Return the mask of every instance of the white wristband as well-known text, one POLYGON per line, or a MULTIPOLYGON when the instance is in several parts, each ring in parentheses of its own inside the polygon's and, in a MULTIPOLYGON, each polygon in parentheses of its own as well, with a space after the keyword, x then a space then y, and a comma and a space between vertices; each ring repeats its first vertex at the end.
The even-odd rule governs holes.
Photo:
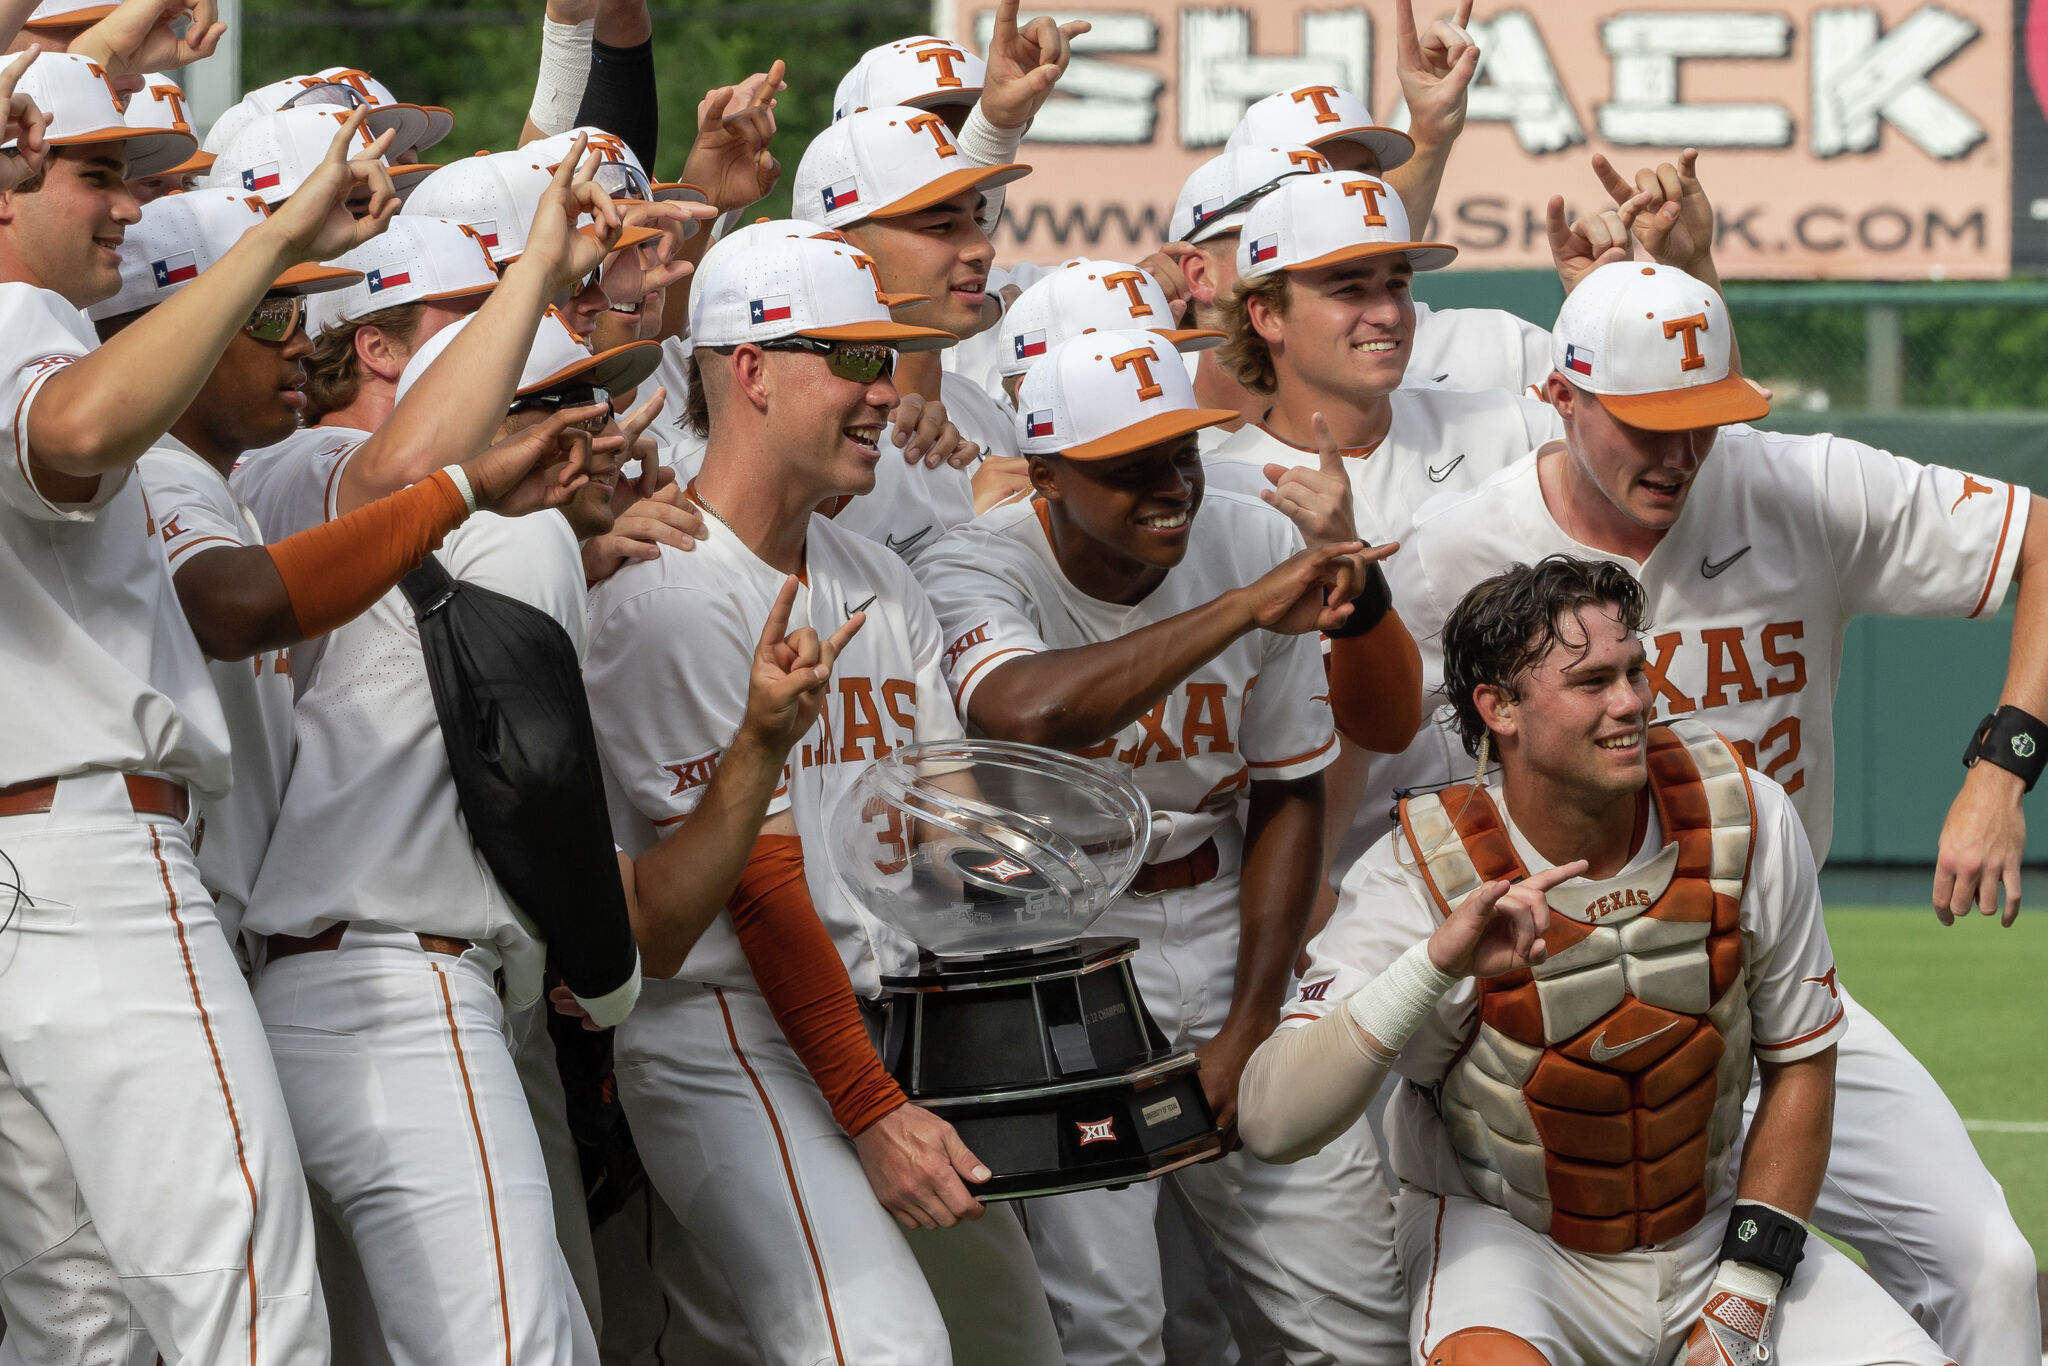
POLYGON ((573 128, 588 80, 594 32, 594 18, 571 26, 544 17, 542 51, 535 92, 527 117, 543 134, 551 136, 573 128))
POLYGON ((995 165, 1012 163, 1028 126, 1014 129, 999 129, 989 121, 978 102, 971 110, 955 140, 970 162, 977 165, 995 165))
POLYGON ((1386 1049, 1398 1053, 1421 1022, 1458 979, 1439 971, 1429 958, 1427 939, 1410 947, 1384 972, 1351 997, 1346 1006, 1355 1022, 1386 1049))
POLYGON ((452 464, 442 468, 449 476, 464 500, 468 513, 473 514, 477 511, 478 504, 473 487, 465 469, 459 464, 452 464))

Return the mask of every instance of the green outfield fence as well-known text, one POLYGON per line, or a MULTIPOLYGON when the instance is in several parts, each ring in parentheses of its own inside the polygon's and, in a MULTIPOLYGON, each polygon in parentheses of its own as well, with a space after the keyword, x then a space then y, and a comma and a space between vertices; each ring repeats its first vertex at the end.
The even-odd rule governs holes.
MULTIPOLYGON (((1762 426, 1784 431, 1838 433, 1920 460, 1948 464, 2048 490, 2048 282, 2016 281, 1992 284, 1732 283, 1729 290, 1746 372, 1775 391, 1774 413, 1762 426)), ((2004 672, 2011 602, 2000 619, 1984 622, 1864 619, 1850 628, 1837 701, 1838 769, 1834 864, 1926 864, 1933 860, 1942 819, 1962 777, 1959 757, 1974 723, 1995 704, 2004 672)), ((1558 280, 1548 272, 1455 272, 1417 278, 1417 295, 1437 306, 1491 305, 1548 326, 1563 299, 1558 280)), ((2029 861, 2048 862, 2048 809, 2030 801, 2029 861)))

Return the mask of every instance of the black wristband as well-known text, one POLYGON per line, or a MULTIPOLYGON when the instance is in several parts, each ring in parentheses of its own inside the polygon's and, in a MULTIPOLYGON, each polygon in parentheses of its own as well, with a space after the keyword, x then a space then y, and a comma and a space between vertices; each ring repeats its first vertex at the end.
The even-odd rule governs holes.
POLYGON ((1986 717, 1973 734, 1963 759, 1966 768, 1972 767, 1981 759, 2011 772, 2022 779, 2026 791, 2031 791, 2048 763, 2048 724, 2014 706, 2003 705, 1986 717))
POLYGON ((1787 1283, 1802 1258, 1808 1233, 1805 1224, 1763 1204, 1737 1202, 1731 1212, 1720 1255, 1721 1260, 1742 1262, 1774 1273, 1787 1283))
POLYGON ((599 127, 626 142, 651 178, 654 174, 658 137, 659 108, 652 40, 628 47, 616 47, 593 40, 590 73, 577 115, 577 125, 599 127))
POLYGON ((1353 601, 1353 613, 1342 623, 1325 634, 1331 639, 1346 639, 1362 636, 1376 627, 1392 607, 1390 588, 1378 562, 1368 566, 1364 587, 1353 601))

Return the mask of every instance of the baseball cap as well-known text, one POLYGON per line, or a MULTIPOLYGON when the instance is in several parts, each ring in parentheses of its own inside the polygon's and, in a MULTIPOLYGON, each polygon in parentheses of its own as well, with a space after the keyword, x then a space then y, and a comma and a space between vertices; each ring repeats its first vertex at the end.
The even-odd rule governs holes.
MULTIPOLYGON (((402 206, 400 217, 416 215, 449 219, 473 229, 495 262, 506 266, 523 254, 530 226, 555 174, 544 160, 531 152, 532 145, 509 152, 483 153, 433 169, 424 176, 402 206)), ((626 227, 615 249, 622 249, 655 239, 660 231, 644 226, 626 227)))
POLYGON ((1731 373, 1732 323, 1718 292, 1677 268, 1640 262, 1614 262, 1587 274, 1569 294, 1552 333, 1552 365, 1574 385, 1593 394, 1618 421, 1650 431, 1682 431, 1759 419, 1769 413, 1769 399, 1751 380, 1731 373))
MULTIPOLYGON (((151 73, 144 76, 145 88, 132 96, 123 115, 131 128, 169 130, 191 135, 188 104, 182 88, 173 80, 160 74, 151 73)), ((197 175, 207 173, 216 159, 211 153, 196 150, 190 157, 164 174, 197 175)))
MULTIPOLYGON (((623 393, 636 387, 658 367, 662 353, 659 342, 634 342, 593 354, 571 331, 559 312, 551 308, 538 326, 515 389, 516 397, 547 392, 573 382, 583 382, 611 393, 623 393)), ((474 319, 471 315, 439 330, 409 358, 396 386, 396 396, 401 399, 474 319)))
POLYGON ((1226 152, 1246 146, 1306 146, 1314 148, 1333 142, 1351 142, 1371 150, 1382 173, 1409 161, 1415 149, 1412 139, 1403 132, 1377 125, 1364 103, 1351 93, 1329 85, 1305 84, 1284 90, 1252 104, 1224 144, 1226 152))
POLYGON ((950 41, 927 33, 870 48, 841 80, 834 95, 833 121, 866 109, 893 105, 928 109, 954 105, 974 105, 985 83, 986 65, 982 58, 950 41))
POLYGON ((712 348, 763 343, 793 336, 832 340, 884 342, 904 351, 934 350, 954 343, 955 336, 937 329, 897 323, 889 309, 927 296, 884 294, 870 260, 835 231, 823 235, 777 236, 769 224, 756 224, 757 232, 743 239, 728 238, 711 249, 697 268, 691 302, 691 334, 695 347, 712 348))
POLYGON ((361 278, 320 301, 312 331, 363 317, 384 308, 480 295, 496 288, 499 278, 486 248, 473 230, 451 220, 403 215, 392 218, 385 231, 337 259, 334 264, 359 273, 361 278))
MULTIPOLYGON (((258 196, 274 207, 295 193, 321 164, 338 128, 353 110, 326 104, 295 106, 251 119, 229 145, 219 153, 207 181, 212 187, 236 189, 258 196)), ((402 201, 436 168, 417 164, 396 166, 385 163, 402 201)), ((356 155, 373 144, 375 137, 367 120, 356 129, 356 155)))
POLYGON ((94 24, 111 14, 117 5, 105 3, 80 3, 76 0, 42 0, 23 23, 23 27, 31 30, 72 27, 94 24))
POLYGON ((1197 242, 1241 228, 1250 206, 1269 192, 1285 177, 1332 171, 1329 161, 1313 149, 1300 145, 1268 147, 1248 146, 1225 152, 1204 163, 1187 179, 1175 203, 1167 235, 1174 241, 1197 242))
POLYGON ((1242 279, 1255 279, 1278 271, 1319 269, 1350 260, 1402 253, 1416 270, 1435 270, 1447 265, 1458 255, 1455 246, 1411 240, 1407 215, 1397 191, 1379 178, 1354 171, 1290 177, 1246 212, 1237 254, 1237 268, 1242 279))
POLYGON ((938 114, 891 104, 853 113, 822 130, 805 151, 796 174, 792 201, 798 210, 835 229, 867 219, 902 216, 923 210, 972 188, 991 189, 1028 175, 1030 167, 1018 164, 976 165, 962 152, 938 114))
POLYGON ((1101 460, 1119 456, 1237 418, 1236 410, 1200 408, 1185 364, 1158 333, 1125 329, 1088 333, 1068 339, 1025 375, 1016 398, 1022 454, 1058 454, 1073 460, 1101 460))
POLYGON ((252 119, 291 108, 326 107, 348 111, 361 106, 369 109, 364 123, 374 137, 389 131, 394 137, 386 156, 394 156, 418 148, 428 132, 428 116, 421 106, 405 104, 380 104, 355 85, 316 75, 300 75, 272 82, 247 92, 241 102, 252 119))
MULTIPOLYGON (((267 210, 254 197, 223 189, 199 189, 187 193, 160 197, 142 206, 140 220, 126 228, 119 252, 120 289, 113 297, 91 306, 86 313, 95 321, 145 309, 160 303, 226 255, 247 231, 266 220, 267 210)), ((339 266, 308 263, 288 268, 273 281, 269 291, 308 294, 344 288, 363 278, 358 271, 339 266)))
MULTIPOLYGON (((603 158, 596 172, 596 181, 612 199, 635 202, 682 201, 710 204, 709 192, 698 186, 684 182, 653 182, 628 143, 603 129, 592 126, 579 126, 564 133, 534 140, 520 149, 546 165, 551 174, 562 158, 569 154, 579 133, 586 138, 586 156, 593 152, 603 158)), ((698 225, 692 222, 685 225, 685 239, 696 234, 698 225)))
POLYGON ((363 69, 344 66, 331 66, 314 74, 321 80, 349 85, 366 95, 376 107, 415 107, 426 115, 427 130, 413 146, 415 150, 423 150, 438 143, 447 137, 454 125, 454 115, 449 109, 436 105, 409 105, 398 100, 388 86, 363 69))
POLYGON ((1179 351, 1199 351, 1222 344, 1228 335, 1220 331, 1175 328, 1169 302, 1155 280, 1134 265, 1113 261, 1074 257, 1022 291, 1002 319, 998 374, 1004 377, 1025 373, 1069 338, 1089 333, 1144 330, 1163 338, 1179 351))
MULTIPOLYGON (((102 67, 84 56, 65 53, 44 53, 21 75, 16 91, 31 98, 47 117, 46 143, 53 148, 121 144, 128 162, 127 177, 138 178, 166 173, 188 159, 198 146, 188 128, 137 128, 128 124, 102 67)), ((3 146, 13 149, 16 140, 10 139, 3 146)))

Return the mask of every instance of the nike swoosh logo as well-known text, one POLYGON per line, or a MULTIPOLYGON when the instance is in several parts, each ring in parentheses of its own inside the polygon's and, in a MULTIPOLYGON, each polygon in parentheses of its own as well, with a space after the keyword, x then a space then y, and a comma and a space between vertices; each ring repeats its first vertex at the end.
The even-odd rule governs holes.
POLYGON ((1443 482, 1462 462, 1467 457, 1462 453, 1443 467, 1432 466, 1428 467, 1428 476, 1434 482, 1443 482))
POLYGON ((849 620, 855 614, 863 611, 875 601, 878 595, 872 593, 869 598, 863 601, 857 606, 850 606, 842 602, 846 616, 849 620))
POLYGON ((1709 579, 1715 578, 1740 559, 1751 549, 1751 545, 1746 545, 1721 561, 1716 562, 1703 558, 1701 568, 1702 576, 1709 579))
POLYGON ((895 537, 885 535, 885 546, 892 552, 903 555, 925 538, 934 528, 929 525, 899 542, 895 537))
POLYGON ((1596 1062, 1607 1062, 1625 1054, 1677 1027, 1681 1022, 1675 1021, 1659 1029, 1621 1044, 1612 1046, 1606 1045, 1604 1032, 1593 1041, 1589 1050, 1591 1059, 1596 1062))
POLYGON ((1432 382, 1437 383, 1441 383, 1449 378, 1449 371, 1436 376, 1432 382))

